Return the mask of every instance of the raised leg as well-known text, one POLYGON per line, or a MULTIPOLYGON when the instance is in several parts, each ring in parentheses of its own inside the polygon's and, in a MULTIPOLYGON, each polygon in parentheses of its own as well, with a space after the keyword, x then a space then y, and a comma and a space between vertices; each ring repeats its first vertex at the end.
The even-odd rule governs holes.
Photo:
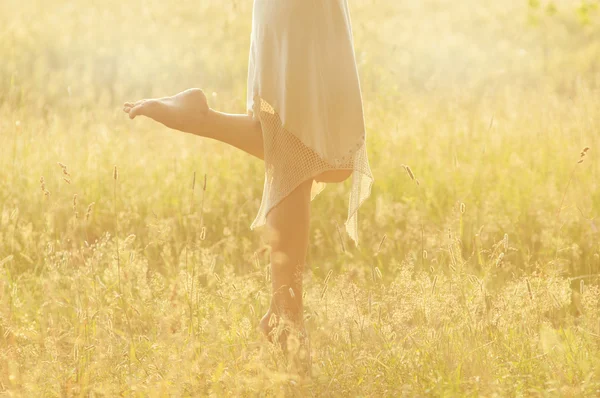
MULTIPOLYGON (((219 112, 209 108, 206 97, 202 90, 196 88, 192 88, 170 97, 166 97, 155 99, 149 99, 125 103, 123 109, 132 120, 139 116, 145 116, 157 121, 170 128, 184 132, 217 140, 229 144, 264 161, 263 136, 260 122, 248 115, 242 114, 230 114, 219 112)), ((345 181, 351 174, 353 170, 333 170, 327 171, 315 177, 318 182, 335 183, 345 181)))
POLYGON ((140 115, 151 118, 172 129, 218 140, 231 145, 259 158, 264 160, 263 145, 263 137, 260 123, 247 114, 230 114, 218 112, 209 108, 205 94, 199 89, 188 89, 174 96, 155 99, 151 99, 125 103, 123 109, 133 119, 140 115))
POLYGON ((263 332, 272 340, 273 336, 273 330, 280 331, 281 322, 285 324, 285 332, 276 336, 285 351, 289 327, 301 332, 304 330, 303 317, 302 280, 309 240, 310 202, 310 196, 312 180, 307 180, 298 187, 268 213, 267 218, 267 231, 271 248, 271 264, 272 296, 269 310, 262 320, 260 325, 263 332))

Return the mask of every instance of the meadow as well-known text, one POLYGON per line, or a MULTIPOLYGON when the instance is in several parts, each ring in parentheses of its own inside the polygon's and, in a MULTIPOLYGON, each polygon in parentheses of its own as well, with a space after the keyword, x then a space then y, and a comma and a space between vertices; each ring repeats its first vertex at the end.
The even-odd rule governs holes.
POLYGON ((596 396, 600 395, 600 117, 600 12, 597 1, 349 0, 366 117, 370 162, 375 179, 371 198, 359 209, 359 247, 338 231, 346 218, 350 182, 329 186, 312 203, 311 241, 305 278, 305 320, 311 340, 312 377, 304 378, 255 330, 269 303, 269 252, 264 234, 249 227, 259 207, 264 177, 263 163, 219 142, 170 131, 147 120, 130 121, 120 107, 126 101, 174 94, 189 87, 202 87, 215 110, 244 113, 252 1, 248 0, 74 2, 67 0, 4 0, 0 2, 0 396, 596 396))

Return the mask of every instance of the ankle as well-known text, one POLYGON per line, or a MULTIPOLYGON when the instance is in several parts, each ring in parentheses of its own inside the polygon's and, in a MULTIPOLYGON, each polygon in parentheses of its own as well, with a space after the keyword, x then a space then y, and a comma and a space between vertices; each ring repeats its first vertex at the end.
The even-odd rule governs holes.
POLYGON ((278 342, 285 351, 287 348, 288 337, 292 335, 304 340, 307 336, 303 321, 298 322, 291 320, 288 316, 275 314, 270 308, 262 318, 259 324, 259 329, 271 343, 278 342))
POLYGON ((275 314, 278 318, 282 318, 294 324, 299 325, 303 324, 303 307, 302 298, 297 296, 293 297, 283 294, 282 295, 274 294, 271 299, 271 304, 269 310, 270 313, 275 314))

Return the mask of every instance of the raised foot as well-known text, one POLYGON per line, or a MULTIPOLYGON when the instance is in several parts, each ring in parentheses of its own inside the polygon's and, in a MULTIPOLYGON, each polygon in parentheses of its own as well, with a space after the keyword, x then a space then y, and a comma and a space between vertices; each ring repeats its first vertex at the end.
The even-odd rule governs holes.
POLYGON ((205 117, 209 110, 207 99, 205 95, 201 89, 193 88, 184 91, 173 96, 155 99, 146 99, 135 102, 126 102, 123 107, 123 111, 129 115, 131 120, 141 115, 148 117, 170 128, 186 132, 198 134, 205 122, 205 117))

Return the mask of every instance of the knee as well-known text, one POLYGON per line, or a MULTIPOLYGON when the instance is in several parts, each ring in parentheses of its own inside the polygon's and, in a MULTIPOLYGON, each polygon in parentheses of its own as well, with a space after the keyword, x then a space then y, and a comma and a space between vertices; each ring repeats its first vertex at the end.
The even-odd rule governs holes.
POLYGON ((353 170, 349 169, 342 170, 332 170, 326 171, 315 177, 315 180, 319 182, 330 183, 339 183, 345 181, 352 174, 353 170))
POLYGON ((268 212, 266 219, 267 228, 266 231, 266 239, 268 244, 271 248, 272 253, 277 252, 281 252, 293 257, 303 250, 308 243, 309 218, 310 216, 310 199, 312 183, 312 179, 303 182, 285 198, 268 212))

